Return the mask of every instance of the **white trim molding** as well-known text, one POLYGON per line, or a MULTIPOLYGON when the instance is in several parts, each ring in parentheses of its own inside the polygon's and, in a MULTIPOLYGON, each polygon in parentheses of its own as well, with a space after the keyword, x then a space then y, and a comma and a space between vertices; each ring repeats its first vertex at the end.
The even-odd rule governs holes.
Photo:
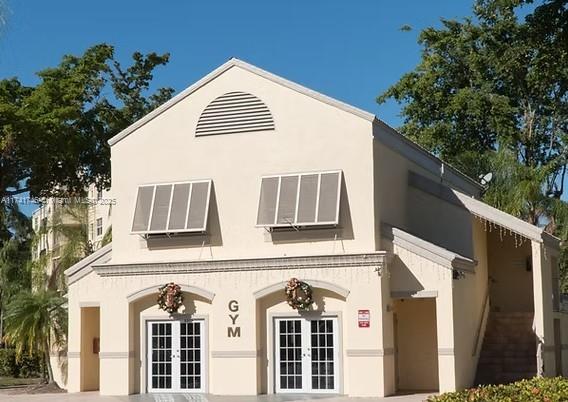
POLYGON ((99 352, 99 359, 126 359, 133 358, 136 354, 132 351, 128 352, 99 352))
MULTIPOLYGON (((312 279, 301 279, 311 286, 315 288, 325 289, 337 294, 343 298, 346 299, 350 292, 349 290, 343 287, 333 283, 325 281, 312 279)), ((259 299, 266 296, 270 294, 278 291, 282 292, 286 285, 287 281, 281 281, 283 282, 278 282, 253 292, 255 299, 259 299)))
POLYGON ((453 348, 439 348, 438 351, 438 355, 441 356, 454 356, 455 353, 453 348))
POLYGON ((385 251, 360 254, 343 254, 312 256, 279 257, 221 260, 199 260, 175 262, 160 262, 94 265, 93 270, 102 277, 115 276, 150 275, 163 274, 192 274, 218 272, 253 271, 280 270, 326 268, 344 268, 373 267, 378 273, 385 267, 391 254, 385 251))
POLYGON ((211 351, 211 358, 256 358, 259 356, 259 352, 255 350, 249 350, 237 351, 233 350, 235 351, 211 351))
POLYGON ((86 301, 82 302, 79 302, 79 307, 82 308, 91 308, 100 307, 100 302, 96 301, 86 301))
POLYGON ((79 358, 81 357, 81 353, 80 351, 76 352, 72 351, 68 351, 67 353, 67 357, 70 358, 79 358))
MULTIPOLYGON (((191 285, 183 284, 178 284, 181 288, 182 292, 192 293, 204 298, 205 299, 210 302, 212 302, 216 294, 205 289, 191 285)), ((127 301, 130 303, 149 295, 156 294, 159 287, 164 284, 157 284, 152 286, 144 288, 132 293, 127 296, 127 301)))
POLYGON ((391 291, 391 299, 400 299, 421 298, 438 298, 438 291, 433 290, 427 291, 429 290, 422 290, 418 291, 391 291))
POLYGON ((382 357, 392 355, 394 355, 394 348, 387 348, 385 349, 347 349, 345 352, 346 356, 351 357, 382 357))
POLYGON ((76 263, 65 271, 64 274, 67 279, 67 284, 69 285, 75 282, 92 272, 92 266, 96 263, 102 264, 107 262, 111 259, 112 253, 112 243, 109 243, 92 254, 76 263))

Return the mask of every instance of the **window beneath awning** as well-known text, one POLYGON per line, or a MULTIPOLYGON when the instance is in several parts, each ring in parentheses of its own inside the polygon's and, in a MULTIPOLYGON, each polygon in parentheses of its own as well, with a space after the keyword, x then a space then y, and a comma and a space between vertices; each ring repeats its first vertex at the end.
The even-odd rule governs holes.
POLYGON ((155 234, 178 233, 205 232, 206 230, 212 181, 208 180, 144 185, 138 187, 136 202, 131 233, 136 234, 155 234))
POLYGON ((270 228, 337 225, 339 218, 340 195, 341 187, 341 171, 327 171, 293 174, 287 174, 267 176, 262 177, 258 212, 257 217, 257 226, 270 228))

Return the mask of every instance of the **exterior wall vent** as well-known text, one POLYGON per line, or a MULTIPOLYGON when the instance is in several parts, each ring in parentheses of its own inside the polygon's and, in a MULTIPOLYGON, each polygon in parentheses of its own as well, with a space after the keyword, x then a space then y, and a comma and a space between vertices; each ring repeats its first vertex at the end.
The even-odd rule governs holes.
POLYGON ((274 121, 271 113, 267 106, 258 98, 252 94, 241 92, 229 92, 213 100, 203 111, 198 121, 196 129, 196 136, 239 133, 270 130, 274 130, 274 121))

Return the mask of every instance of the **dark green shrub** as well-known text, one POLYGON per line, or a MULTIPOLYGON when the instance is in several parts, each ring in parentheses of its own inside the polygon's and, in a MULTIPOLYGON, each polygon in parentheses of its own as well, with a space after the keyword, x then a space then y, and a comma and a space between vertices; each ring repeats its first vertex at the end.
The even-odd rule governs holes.
POLYGON ((5 349, 0 349, 0 376, 11 377, 17 377, 19 373, 19 369, 16 363, 16 354, 14 349, 9 348, 5 349))
POLYGON ((492 385, 479 387, 457 392, 447 393, 437 396, 433 396, 428 399, 429 402, 563 402, 568 401, 568 378, 558 377, 554 378, 535 378, 506 385, 492 385))
POLYGON ((20 360, 17 364, 19 369, 18 376, 22 378, 33 378, 41 376, 41 366, 40 359, 36 356, 30 356, 26 354, 20 360))
POLYGON ((24 354, 19 361, 16 358, 15 350, 11 348, 4 349, 0 349, 0 376, 12 377, 29 378, 37 377, 40 375, 41 371, 40 359, 35 356, 31 356, 24 354))

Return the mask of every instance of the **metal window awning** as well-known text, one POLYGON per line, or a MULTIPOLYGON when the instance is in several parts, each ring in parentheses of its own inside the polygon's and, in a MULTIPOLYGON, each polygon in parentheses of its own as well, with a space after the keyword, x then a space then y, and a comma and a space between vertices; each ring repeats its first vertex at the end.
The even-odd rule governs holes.
POLYGON ((143 185, 139 186, 136 201, 131 233, 145 235, 202 232, 206 231, 212 181, 208 180, 143 185))
POLYGON ((330 171, 274 175, 262 177, 257 220, 257 227, 273 228, 314 226, 337 225, 339 221, 339 213, 342 171, 330 171))

